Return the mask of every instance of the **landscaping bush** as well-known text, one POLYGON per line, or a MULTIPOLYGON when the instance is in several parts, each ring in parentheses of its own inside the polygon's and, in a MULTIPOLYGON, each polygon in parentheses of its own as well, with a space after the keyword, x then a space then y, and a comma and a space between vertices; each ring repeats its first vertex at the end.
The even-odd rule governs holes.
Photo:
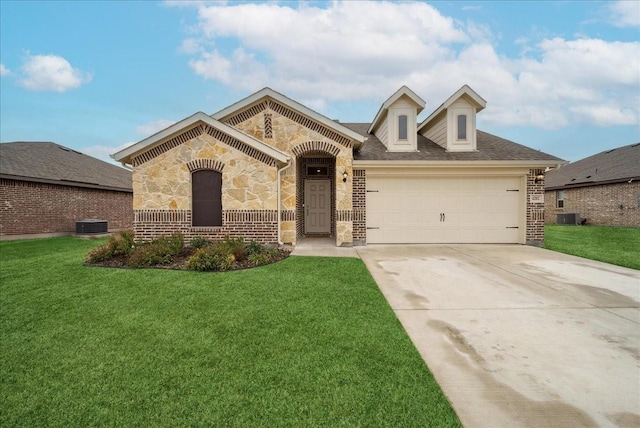
POLYGON ((182 234, 177 233, 167 237, 162 237, 147 243, 140 244, 134 249, 129 258, 128 263, 130 267, 144 267, 156 265, 162 265, 170 263, 173 257, 181 253, 184 247, 184 238, 182 234))
POLYGON ((134 268, 157 267, 172 269, 187 269, 201 271, 223 271, 249 268, 272 263, 286 257, 287 253, 274 248, 265 247, 254 240, 245 245, 243 238, 232 238, 228 236, 217 242, 210 241, 204 237, 197 236, 191 239, 188 247, 184 247, 184 236, 178 233, 146 242, 134 242, 132 231, 127 231, 112 236, 107 243, 92 250, 87 255, 87 264, 115 267, 130 267, 134 268))
POLYGON ((243 238, 238 238, 234 239, 227 236, 221 241, 216 244, 227 249, 229 253, 233 254, 236 261, 241 262, 247 259, 247 255, 247 251, 246 251, 243 238))
POLYGON ((212 244, 211 241, 210 241, 205 238, 200 236, 196 236, 190 240, 189 246, 192 248, 197 249, 202 248, 208 246, 212 244))
POLYGON ((276 249, 268 248, 261 247, 262 251, 252 254, 248 256, 248 260, 253 264, 258 266, 272 262, 278 255, 278 251, 276 249))
POLYGON ((264 249, 262 245, 254 240, 251 240, 249 244, 245 247, 246 252, 248 256, 261 253, 264 249))
POLYGON ((110 236, 107 243, 92 250, 87 254, 87 263, 96 263, 110 260, 117 256, 128 255, 134 250, 134 233, 131 231, 121 231, 110 236))
POLYGON ((212 246, 207 246, 196 250, 194 254, 189 259, 186 265, 188 269, 200 271, 224 271, 230 269, 234 262, 235 258, 227 246, 218 243, 212 246))

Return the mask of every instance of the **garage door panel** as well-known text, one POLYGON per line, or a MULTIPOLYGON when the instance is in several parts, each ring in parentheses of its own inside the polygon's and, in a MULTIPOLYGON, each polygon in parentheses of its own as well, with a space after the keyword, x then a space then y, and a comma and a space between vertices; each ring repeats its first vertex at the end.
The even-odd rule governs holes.
POLYGON ((376 190, 367 194, 367 242, 372 243, 519 243, 521 234, 519 228, 522 215, 520 190, 522 181, 520 177, 466 177, 462 178, 442 177, 382 177, 368 176, 367 181, 367 190, 376 190))

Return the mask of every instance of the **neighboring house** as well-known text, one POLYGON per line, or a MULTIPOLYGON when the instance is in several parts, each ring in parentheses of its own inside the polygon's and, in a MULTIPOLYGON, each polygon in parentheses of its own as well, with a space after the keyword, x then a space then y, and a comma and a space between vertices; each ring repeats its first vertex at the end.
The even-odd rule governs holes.
POLYGON ((51 142, 13 142, 0 144, 0 236, 36 234, 60 234, 75 233, 77 221, 88 219, 108 220, 109 230, 132 228, 132 173, 127 170, 51 142))
POLYGON ((589 224, 640 227, 640 143, 630 145, 605 151, 547 173, 545 182, 546 208, 546 223, 556 223, 558 213, 576 213, 589 224))
POLYGON ((383 103, 372 123, 342 123, 329 119, 269 88, 265 88, 210 116, 199 112, 113 155, 113 159, 133 166, 134 212, 134 230, 138 238, 146 239, 175 232, 182 232, 188 239, 195 236, 215 238, 240 236, 262 242, 295 244, 298 239, 307 236, 332 236, 338 246, 361 245, 368 243, 542 243, 544 236, 544 216, 543 183, 535 179, 547 167, 564 163, 561 159, 476 130, 476 113, 485 108, 485 101, 468 86, 464 86, 421 123, 416 118, 426 103, 405 85, 383 103))

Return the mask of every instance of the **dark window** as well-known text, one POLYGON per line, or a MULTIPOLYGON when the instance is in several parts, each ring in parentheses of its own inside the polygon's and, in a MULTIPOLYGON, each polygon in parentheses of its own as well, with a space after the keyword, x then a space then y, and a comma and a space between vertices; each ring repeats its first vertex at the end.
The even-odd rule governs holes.
POLYGON ((407 120, 408 120, 406 115, 400 115, 398 118, 398 138, 401 140, 406 140, 408 135, 407 128, 408 124, 407 120))
POLYGON ((564 192, 562 191, 557 191, 556 198, 557 196, 557 208, 563 208, 564 206, 564 192))
POLYGON ((467 136, 467 116, 465 115, 458 115, 457 118, 457 126, 458 134, 457 139, 460 140, 466 140, 467 136))
POLYGON ((200 170, 192 173, 192 226, 222 226, 222 205, 221 201, 222 179, 222 175, 220 172, 211 170, 200 170))

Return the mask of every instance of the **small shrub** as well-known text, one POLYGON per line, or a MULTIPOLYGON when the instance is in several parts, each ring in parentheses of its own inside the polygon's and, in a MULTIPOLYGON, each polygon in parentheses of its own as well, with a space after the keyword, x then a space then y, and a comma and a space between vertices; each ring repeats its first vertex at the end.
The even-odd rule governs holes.
POLYGON ((246 260, 247 254, 244 244, 243 238, 236 238, 234 239, 227 236, 222 240, 217 243, 216 242, 216 246, 220 246, 227 249, 228 252, 234 255, 235 260, 239 262, 246 260))
POLYGON ((108 260, 112 260, 113 256, 111 249, 105 244, 92 249, 88 252, 86 260, 89 263, 99 263, 108 260))
POLYGON ((159 237, 158 241, 167 246, 167 250, 171 255, 175 255, 179 254, 184 248, 184 236, 180 233, 175 233, 168 237, 159 237))
POLYGON ((113 259, 114 257, 122 255, 128 255, 133 251, 134 245, 134 235, 132 231, 121 231, 110 236, 107 243, 91 250, 87 255, 86 261, 89 263, 97 263, 113 259))
POLYGON ((245 247, 247 255, 249 256, 260 253, 264 250, 263 246, 254 240, 251 240, 249 244, 245 247))
POLYGON ((189 259, 186 265, 188 269, 200 271, 224 271, 230 269, 235 260, 233 254, 230 253, 226 247, 218 244, 211 246, 207 246, 196 250, 196 252, 189 259))
POLYGON ((107 244, 111 246, 114 255, 127 255, 131 253, 133 249, 135 244, 134 239, 134 233, 131 231, 121 231, 111 236, 107 244))
POLYGON ((133 251, 129 258, 128 264, 133 267, 142 267, 167 264, 171 262, 172 258, 177 255, 183 250, 184 244, 184 239, 183 235, 178 233, 167 237, 161 237, 148 243, 139 244, 133 251))
POLYGON ((197 249, 205 247, 212 244, 211 243, 211 242, 205 238, 200 236, 196 236, 190 240, 189 246, 192 248, 197 249))
POLYGON ((263 248, 261 252, 252 254, 248 256, 248 260, 253 264, 257 266, 267 264, 272 262, 279 254, 276 249, 268 248, 263 248))

